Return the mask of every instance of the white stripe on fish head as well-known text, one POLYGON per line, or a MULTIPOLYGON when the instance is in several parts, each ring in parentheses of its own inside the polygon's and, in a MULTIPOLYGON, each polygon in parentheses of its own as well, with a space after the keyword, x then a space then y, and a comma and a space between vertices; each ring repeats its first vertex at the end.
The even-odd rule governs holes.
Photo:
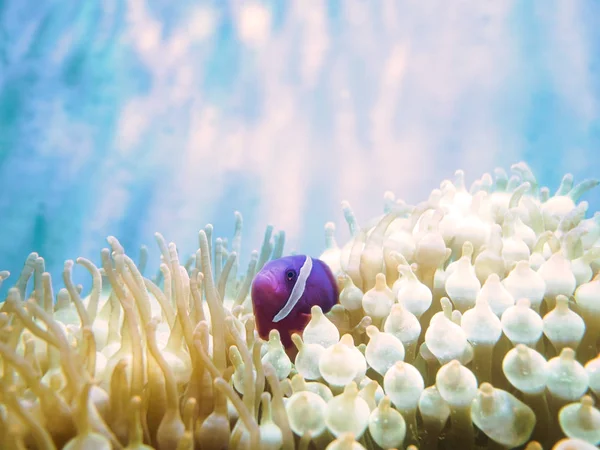
POLYGON ((307 256, 305 262, 301 268, 296 282, 286 303, 273 319, 273 322, 277 323, 285 318, 289 315, 304 293, 308 279, 311 273, 313 264, 310 256, 307 256))

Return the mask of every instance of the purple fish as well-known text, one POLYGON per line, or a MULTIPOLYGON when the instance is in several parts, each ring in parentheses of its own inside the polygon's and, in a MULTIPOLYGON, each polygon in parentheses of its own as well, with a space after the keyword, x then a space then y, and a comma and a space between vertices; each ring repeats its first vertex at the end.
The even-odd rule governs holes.
POLYGON ((292 346, 291 335, 295 332, 301 333, 309 321, 311 306, 319 305, 324 312, 328 312, 338 301, 338 289, 336 281, 330 269, 323 261, 304 255, 296 255, 281 258, 268 262, 256 276, 253 282, 251 295, 258 334, 264 339, 268 339, 269 331, 275 328, 279 331, 283 345, 287 348, 292 346))

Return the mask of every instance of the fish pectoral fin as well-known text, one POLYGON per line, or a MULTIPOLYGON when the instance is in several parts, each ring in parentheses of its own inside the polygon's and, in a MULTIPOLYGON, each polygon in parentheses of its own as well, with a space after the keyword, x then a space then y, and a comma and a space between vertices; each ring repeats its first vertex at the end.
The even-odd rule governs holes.
POLYGON ((302 336, 303 331, 306 326, 310 320, 311 319, 311 315, 306 313, 298 313, 296 316, 296 320, 298 324, 297 327, 291 328, 288 331, 290 336, 295 333, 300 334, 298 335, 302 336))
POLYGON ((303 325, 302 326, 302 330, 296 331, 298 334, 302 335, 303 330, 306 325, 307 325, 311 318, 311 314, 303 313, 298 314, 298 316, 302 321, 303 325))

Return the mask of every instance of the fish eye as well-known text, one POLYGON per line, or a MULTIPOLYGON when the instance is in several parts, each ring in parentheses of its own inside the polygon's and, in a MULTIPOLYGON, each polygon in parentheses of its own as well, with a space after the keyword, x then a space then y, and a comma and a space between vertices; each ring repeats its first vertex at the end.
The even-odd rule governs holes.
POLYGON ((286 278, 291 281, 292 280, 295 278, 296 274, 296 272, 295 271, 290 269, 286 271, 286 278))

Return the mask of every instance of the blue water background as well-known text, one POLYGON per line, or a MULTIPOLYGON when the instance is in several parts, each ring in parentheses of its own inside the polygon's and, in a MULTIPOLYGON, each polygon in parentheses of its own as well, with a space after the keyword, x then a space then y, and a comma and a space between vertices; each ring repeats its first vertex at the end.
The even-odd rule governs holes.
MULTIPOLYGON (((0 0, 0 269, 13 272, 0 295, 14 282, 29 251, 40 252, 59 287, 63 261, 83 255, 97 263, 107 235, 115 235, 135 257, 142 242, 150 246, 150 271, 158 267, 158 254, 152 233, 160 231, 186 254, 196 249, 198 229, 211 222, 217 236, 231 236, 235 209, 244 214, 243 264, 260 244, 267 223, 287 231, 287 249, 318 255, 323 247, 323 223, 334 220, 340 243, 349 237, 339 203, 348 199, 362 222, 381 212, 383 192, 390 189, 408 202, 418 202, 460 167, 466 171, 469 182, 496 167, 526 160, 542 183, 554 190, 565 172, 572 172, 577 182, 600 174, 600 2, 592 0, 504 1, 314 0, 228 1, 102 0, 0 0)), ((585 195, 591 212, 600 210, 600 188, 585 195)), ((76 268, 75 280, 90 286, 85 270, 76 268)))

